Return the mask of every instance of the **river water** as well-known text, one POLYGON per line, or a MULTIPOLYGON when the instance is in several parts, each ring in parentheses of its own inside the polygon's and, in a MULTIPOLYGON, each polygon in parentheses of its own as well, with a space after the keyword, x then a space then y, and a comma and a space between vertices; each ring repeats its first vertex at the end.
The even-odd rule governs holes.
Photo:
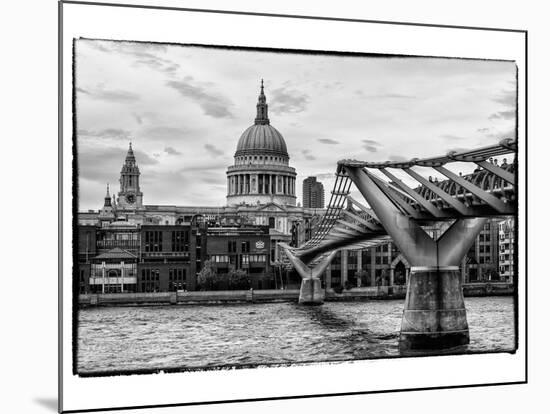
MULTIPOLYGON (((399 356, 398 337, 403 309, 403 300, 358 302, 329 302, 317 307, 302 306, 294 303, 245 304, 196 306, 102 307, 81 309, 78 313, 78 335, 77 368, 80 374, 103 374, 144 370, 197 369, 231 366, 246 366, 346 360, 399 356)), ((513 297, 486 297, 482 298, 466 298, 470 336, 470 345, 447 351, 453 353, 513 351, 515 342, 513 297)))

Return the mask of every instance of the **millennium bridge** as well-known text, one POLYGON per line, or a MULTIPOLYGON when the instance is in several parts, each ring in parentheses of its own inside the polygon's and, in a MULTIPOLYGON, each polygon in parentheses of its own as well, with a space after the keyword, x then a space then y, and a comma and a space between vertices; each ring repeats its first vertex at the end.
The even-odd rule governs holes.
POLYGON ((323 304, 324 292, 321 286, 321 276, 339 249, 363 249, 393 240, 411 266, 399 339, 400 349, 441 349, 469 343, 469 333, 459 268, 460 262, 489 218, 501 216, 517 216, 517 141, 505 138, 496 145, 460 152, 451 152, 443 156, 406 161, 368 162, 353 160, 338 161, 335 183, 327 209, 319 225, 309 241, 298 247, 280 243, 292 265, 302 278, 299 301, 303 304, 323 304), (473 173, 463 175, 449 170, 449 163, 470 163, 475 169, 473 173), (419 184, 413 189, 394 174, 399 170, 419 184), (426 179, 425 168, 447 177, 441 181, 426 179), (364 198, 364 203, 350 196, 352 183, 364 198), (512 153, 515 158, 508 164, 504 158, 499 166, 495 158, 512 153), (436 240, 429 234, 434 227, 443 231, 436 240), (425 167, 422 175, 417 171, 418 167, 425 167))

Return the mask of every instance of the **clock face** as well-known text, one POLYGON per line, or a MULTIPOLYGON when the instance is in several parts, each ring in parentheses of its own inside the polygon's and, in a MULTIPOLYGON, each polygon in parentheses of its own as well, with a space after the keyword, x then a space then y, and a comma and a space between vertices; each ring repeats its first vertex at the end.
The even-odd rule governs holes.
POLYGON ((135 200, 135 195, 133 194, 130 194, 126 195, 126 200, 129 204, 133 204, 134 203, 136 199, 135 200))

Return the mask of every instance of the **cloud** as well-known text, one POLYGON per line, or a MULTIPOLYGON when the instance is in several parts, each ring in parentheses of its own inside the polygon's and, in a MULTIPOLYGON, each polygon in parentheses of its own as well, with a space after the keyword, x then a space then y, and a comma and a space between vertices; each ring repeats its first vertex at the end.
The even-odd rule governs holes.
POLYGON ((372 99, 370 98, 379 99, 413 99, 417 98, 416 96, 412 95, 403 94, 387 92, 388 93, 366 94, 361 90, 355 90, 354 93, 361 98, 372 99))
POLYGON ((323 83, 323 88, 327 90, 338 90, 342 89, 344 85, 343 84, 341 81, 336 81, 332 82, 327 82, 323 83))
POLYGON ((487 139, 488 138, 495 139, 495 138, 499 140, 506 138, 511 138, 516 139, 516 132, 515 128, 511 128, 506 130, 500 131, 498 131, 486 134, 487 139))
POLYGON ((211 144, 205 144, 204 147, 209 153, 215 157, 222 155, 224 155, 224 152, 213 145, 211 144))
POLYGON ((213 173, 211 170, 210 172, 206 172, 202 174, 198 181, 206 183, 224 187, 224 191, 227 184, 226 182, 226 178, 225 174, 221 174, 213 173))
POLYGON ((170 75, 178 71, 180 67, 180 65, 173 62, 169 60, 163 59, 155 56, 150 58, 137 60, 133 63, 136 65, 142 65, 147 66, 152 69, 157 70, 170 75))
POLYGON ((120 139, 129 140, 131 137, 131 132, 127 130, 118 128, 107 128, 100 130, 94 130, 78 129, 77 133, 78 137, 86 136, 91 137, 95 137, 113 139, 120 139))
POLYGON ((502 119, 508 120, 515 119, 516 114, 516 110, 511 110, 509 111, 502 111, 491 114, 489 117, 490 120, 501 119, 502 119))
POLYGON ((295 113, 299 113, 306 110, 309 99, 309 95, 294 89, 288 89, 283 87, 275 89, 270 92, 271 97, 269 106, 271 111, 276 114, 295 113))
POLYGON ((458 140, 465 140, 466 138, 459 136, 451 134, 444 134, 439 136, 444 139, 453 141, 458 140))
POLYGON ((503 105, 509 108, 514 108, 515 110, 516 104, 516 91, 515 89, 513 90, 505 90, 501 91, 499 95, 493 98, 493 102, 494 101, 503 105))
POLYGON ((405 157, 400 155, 390 155, 389 158, 390 161, 405 162, 409 160, 405 157))
POLYGON ((363 139, 362 141, 364 149, 370 152, 376 152, 378 151, 378 147, 382 146, 381 145, 378 141, 367 139, 363 139))
POLYGON ((152 158, 146 153, 139 150, 133 150, 133 151, 138 165, 152 165, 157 164, 160 162, 159 161, 152 158))
POLYGON ((169 59, 159 56, 159 54, 165 54, 167 50, 166 46, 154 43, 119 41, 108 41, 84 40, 88 45, 97 50, 107 53, 114 53, 127 56, 134 59, 133 66, 146 66, 154 70, 160 71, 164 73, 171 74, 175 73, 181 66, 169 59))
POLYGON ((319 180, 331 179, 335 177, 335 172, 326 172, 324 173, 314 174, 317 178, 319 180))
POLYGON ((105 89, 103 85, 99 85, 94 89, 85 89, 78 86, 77 91, 93 99, 100 100, 117 103, 128 103, 135 102, 140 100, 140 96, 135 93, 118 89, 105 89))
POLYGON ((336 145, 340 142, 332 139, 323 138, 321 138, 317 140, 323 144, 336 145))
POLYGON ((170 155, 181 155, 182 153, 171 147, 165 147, 163 151, 170 155))
MULTIPOLYGON (((97 146, 87 145, 78 148, 78 176, 81 178, 101 183, 112 182, 119 177, 118 173, 124 162, 127 152, 127 148, 116 147, 112 146, 97 146)), ((158 161, 141 151, 134 149, 134 153, 138 166, 145 166, 158 164, 158 161)))
POLYGON ((146 128, 144 132, 146 136, 152 139, 161 140, 180 139, 184 138, 189 134, 189 130, 182 128, 178 127, 166 126, 155 126, 146 128))
POLYGON ((137 123, 141 125, 143 124, 143 120, 142 116, 138 115, 140 114, 135 113, 131 114, 133 115, 137 123))
POLYGON ((451 147, 453 148, 449 148, 447 152, 455 152, 459 153, 464 152, 471 150, 471 148, 457 147, 451 147))
POLYGON ((221 95, 207 91, 203 86, 193 81, 191 77, 187 77, 180 81, 173 80, 167 81, 166 85, 174 89, 184 97, 192 99, 199 105, 206 115, 216 118, 233 118, 233 114, 227 109, 233 104, 228 99, 221 95))
POLYGON ((316 157, 312 155, 311 154, 311 150, 309 150, 305 149, 307 150, 302 150, 301 152, 306 160, 316 160, 316 157))
POLYGON ((187 173, 190 172, 198 172, 202 173, 205 172, 210 173, 213 171, 218 170, 221 172, 219 173, 222 177, 225 173, 226 165, 221 165, 219 160, 213 160, 209 162, 205 161, 200 162, 200 160, 195 164, 187 165, 181 170, 187 173))

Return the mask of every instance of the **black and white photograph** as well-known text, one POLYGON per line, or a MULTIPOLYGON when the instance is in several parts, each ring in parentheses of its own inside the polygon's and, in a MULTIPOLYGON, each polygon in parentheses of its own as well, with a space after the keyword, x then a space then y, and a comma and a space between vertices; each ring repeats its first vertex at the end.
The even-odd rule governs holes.
MULTIPOLYGON (((304 15, 297 5, 277 11, 260 2, 249 7, 198 7, 194 0, 154 0, 141 4, 68 1, 59 2, 58 63, 58 320, 58 408, 60 412, 148 409, 239 412, 326 411, 409 407, 472 411, 483 395, 497 408, 507 400, 491 388, 509 389, 527 383, 528 321, 527 219, 527 170, 538 164, 527 160, 527 32, 502 20, 500 27, 472 19, 452 22, 403 9, 389 15, 349 14, 332 8, 304 15)), ((25 292, 33 306, 45 290, 30 284, 25 292)), ((37 346, 49 326, 42 323, 31 339, 37 346)), ((34 352, 27 352, 28 366, 39 367, 34 352)))
POLYGON ((436 57, 164 43, 110 39, 77 38, 73 40, 74 238, 73 278, 75 335, 73 373, 82 377, 315 364, 383 358, 515 352, 517 348, 517 251, 518 91, 516 62, 508 60, 436 57))

